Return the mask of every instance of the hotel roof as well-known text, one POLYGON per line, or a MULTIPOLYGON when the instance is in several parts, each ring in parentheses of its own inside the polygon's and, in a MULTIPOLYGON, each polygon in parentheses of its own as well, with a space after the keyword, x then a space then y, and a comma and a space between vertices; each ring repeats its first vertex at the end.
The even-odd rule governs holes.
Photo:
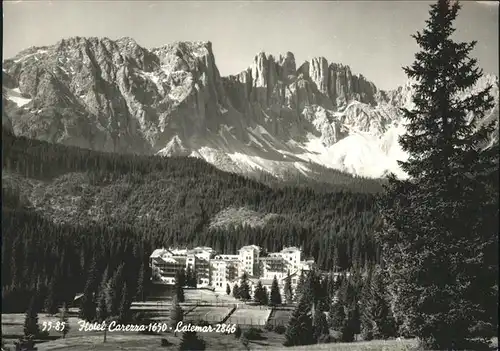
POLYGON ((152 258, 156 257, 160 257, 168 253, 172 253, 170 251, 164 248, 160 248, 162 249, 155 249, 151 255, 149 256, 152 258))
POLYGON ((295 247, 286 247, 280 252, 285 253, 290 253, 294 252, 301 251, 299 248, 295 247))
POLYGON ((213 252, 215 250, 210 247, 196 247, 192 250, 201 251, 213 252))
POLYGON ((246 245, 248 246, 243 246, 243 247, 239 249, 239 251, 256 250, 260 251, 262 249, 258 246, 254 245, 246 245))

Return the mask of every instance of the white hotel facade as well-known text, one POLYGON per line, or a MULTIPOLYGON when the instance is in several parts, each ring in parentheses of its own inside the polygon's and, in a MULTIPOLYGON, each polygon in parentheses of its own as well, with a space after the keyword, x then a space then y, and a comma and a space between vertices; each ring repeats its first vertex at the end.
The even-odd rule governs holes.
POLYGON ((223 254, 217 254, 211 247, 197 247, 193 249, 157 249, 150 255, 150 267, 153 271, 153 276, 159 277, 159 282, 169 285, 175 284, 175 275, 178 270, 190 267, 196 273, 198 286, 212 287, 216 290, 225 291, 228 284, 231 288, 238 282, 245 271, 248 275, 250 285, 255 286, 259 280, 269 289, 275 276, 278 280, 279 285, 283 290, 285 279, 289 274, 291 278, 292 288, 296 286, 301 272, 310 270, 314 264, 314 260, 303 260, 301 248, 293 247, 286 247, 279 252, 275 252, 262 255, 262 249, 254 244, 240 248, 237 255, 223 254))

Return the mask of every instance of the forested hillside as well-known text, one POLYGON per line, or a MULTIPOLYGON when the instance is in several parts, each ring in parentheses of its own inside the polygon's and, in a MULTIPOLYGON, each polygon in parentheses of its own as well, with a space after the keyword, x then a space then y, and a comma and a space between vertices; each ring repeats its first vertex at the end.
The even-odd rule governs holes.
POLYGON ((17 137, 3 133, 2 230, 2 285, 5 293, 23 289, 27 291, 40 290, 59 277, 61 284, 68 284, 70 295, 82 290, 92 261, 97 261, 99 275, 107 266, 111 272, 121 261, 130 266, 131 281, 137 281, 141 265, 156 246, 206 245, 225 252, 233 252, 245 244, 258 244, 269 250, 279 250, 285 245, 302 246, 306 255, 314 257, 322 269, 330 270, 336 265, 343 269, 377 260, 378 252, 372 237, 379 225, 374 193, 380 184, 353 178, 351 184, 336 189, 313 190, 306 187, 284 186, 276 187, 221 171, 201 160, 189 158, 169 158, 111 154, 70 147, 17 137), (210 223, 217 215, 229 208, 244 208, 262 215, 273 214, 260 226, 235 225, 222 227, 211 227, 210 223))

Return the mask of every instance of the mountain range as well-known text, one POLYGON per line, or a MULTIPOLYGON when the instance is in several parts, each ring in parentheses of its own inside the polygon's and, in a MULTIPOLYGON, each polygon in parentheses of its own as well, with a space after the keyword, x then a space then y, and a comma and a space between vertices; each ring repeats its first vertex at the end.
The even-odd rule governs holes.
MULTIPOLYGON (((130 38, 119 39, 74 37, 62 40, 52 46, 30 48, 3 62, 2 85, 2 126, 17 135, 51 142, 109 152, 199 157, 225 171, 247 174, 268 173, 278 177, 294 173, 314 179, 330 168, 363 177, 380 178, 391 172, 404 177, 397 163, 407 157, 399 146, 398 139, 405 129, 400 108, 412 106, 413 87, 411 81, 391 91, 380 90, 362 75, 352 73, 349 66, 329 62, 323 57, 314 58, 298 66, 291 51, 277 57, 262 52, 256 55, 248 68, 239 74, 221 77, 210 42, 178 42, 152 49, 143 48, 130 38)), ((481 122, 498 119, 498 76, 484 75, 472 90, 476 91, 491 84, 497 103, 481 122)), ((498 124, 490 142, 498 142, 498 124)))

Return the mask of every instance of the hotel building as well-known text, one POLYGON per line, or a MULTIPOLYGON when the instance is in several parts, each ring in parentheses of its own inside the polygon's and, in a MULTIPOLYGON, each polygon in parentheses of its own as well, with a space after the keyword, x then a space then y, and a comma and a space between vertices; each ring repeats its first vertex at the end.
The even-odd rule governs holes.
POLYGON ((294 247, 287 247, 279 252, 264 254, 259 246, 249 245, 239 249, 237 255, 223 254, 216 254, 211 247, 197 247, 193 249, 156 249, 150 257, 150 267, 153 272, 153 279, 160 283, 171 285, 175 284, 175 275, 178 270, 190 268, 196 273, 198 286, 210 286, 217 290, 225 291, 227 284, 232 288, 236 283, 240 284, 240 277, 246 272, 249 277, 249 282, 252 288, 257 284, 258 280, 269 289, 275 276, 278 280, 281 290, 283 289, 286 277, 290 274, 292 287, 296 287, 301 271, 309 271, 314 265, 314 260, 302 260, 302 252, 300 248, 294 247))

